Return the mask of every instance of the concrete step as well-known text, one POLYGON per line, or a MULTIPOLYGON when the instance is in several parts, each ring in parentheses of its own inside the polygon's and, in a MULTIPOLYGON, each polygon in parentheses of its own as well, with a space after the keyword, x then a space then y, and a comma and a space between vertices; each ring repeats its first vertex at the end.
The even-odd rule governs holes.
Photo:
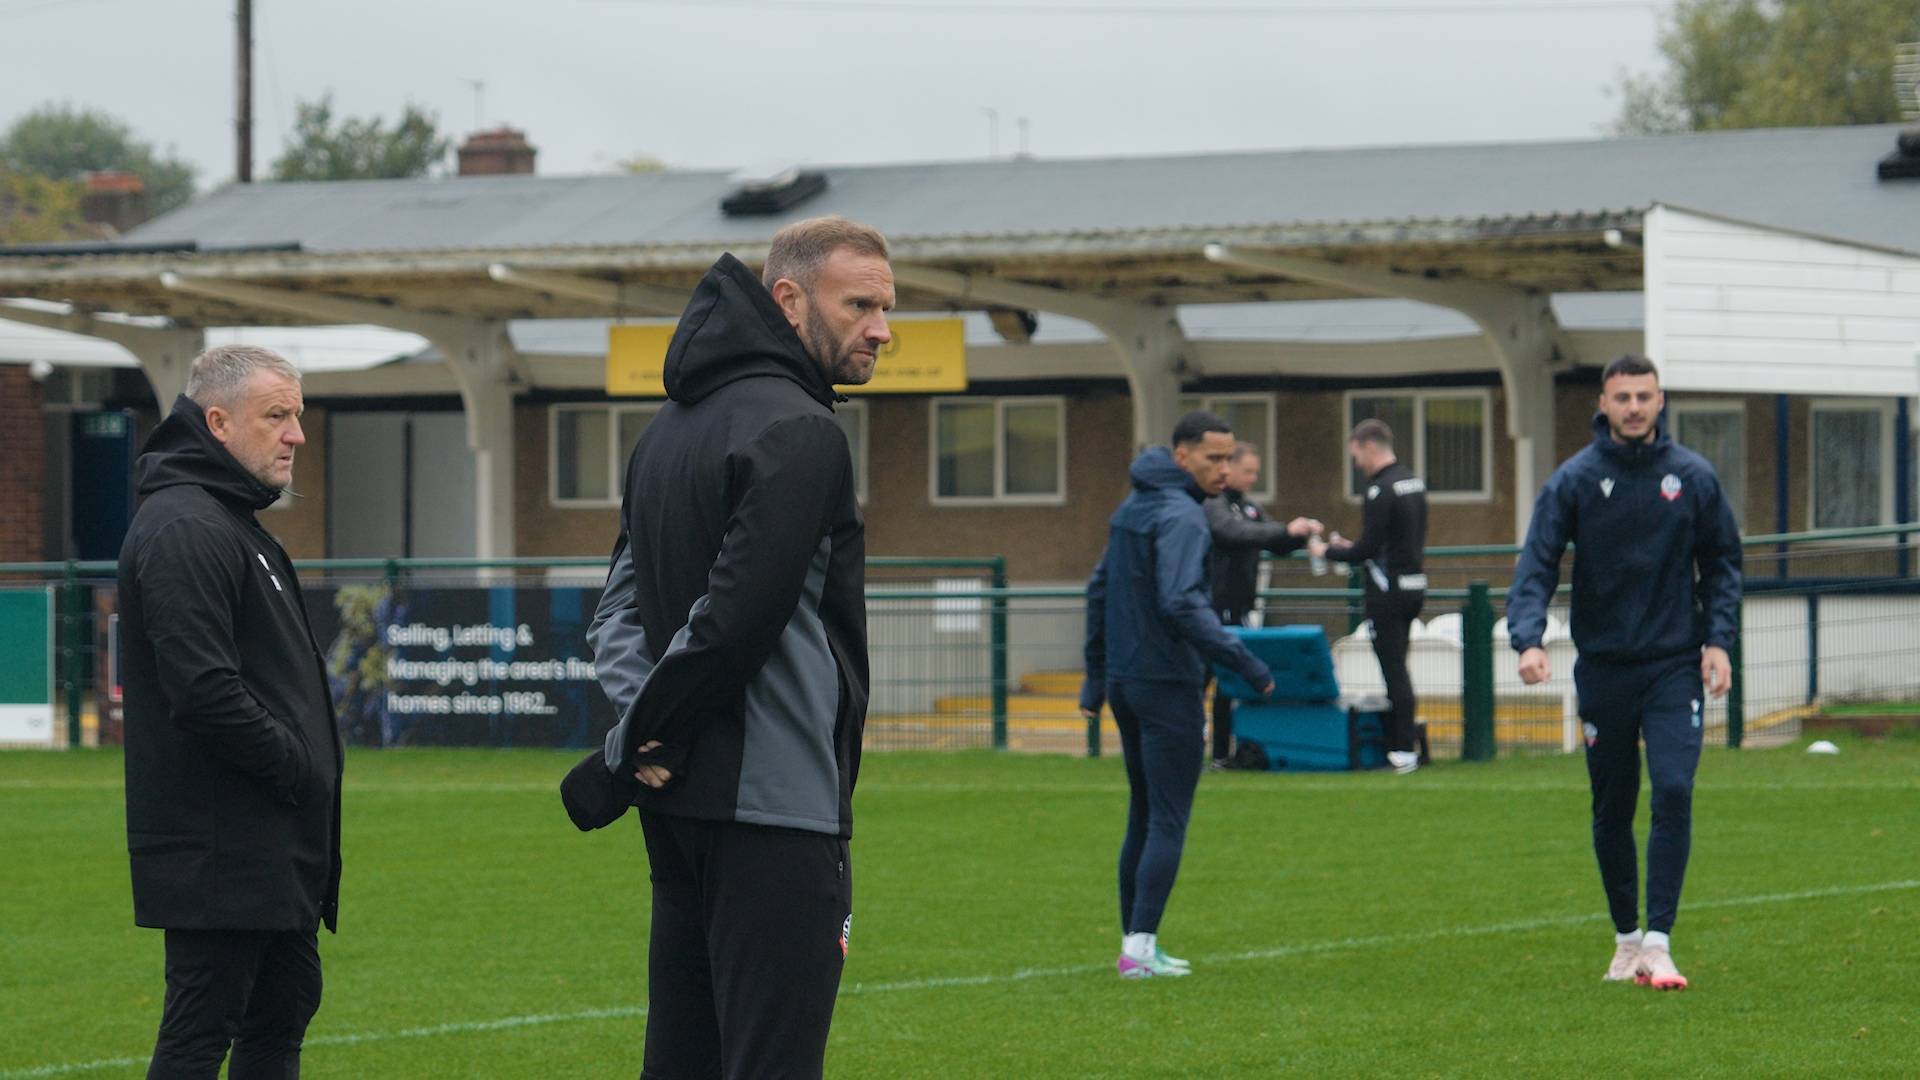
MULTIPOLYGON (((1029 694, 1009 694, 1007 700, 1008 716, 1055 717, 1080 719, 1077 693, 1073 696, 1048 696, 1029 694)), ((935 699, 934 710, 938 713, 961 713, 990 714, 992 710, 992 698, 988 695, 955 695, 935 699)))
POLYGON ((1047 672, 1029 672, 1021 678, 1020 690, 1025 694, 1045 696, 1069 696, 1077 698, 1084 682, 1084 673, 1077 671, 1051 671, 1047 672))

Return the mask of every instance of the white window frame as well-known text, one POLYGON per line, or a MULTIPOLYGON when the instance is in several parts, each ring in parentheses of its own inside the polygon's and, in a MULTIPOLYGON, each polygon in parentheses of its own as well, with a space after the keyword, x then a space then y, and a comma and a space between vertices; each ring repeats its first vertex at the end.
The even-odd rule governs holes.
POLYGON ((1895 504, 1895 454, 1894 449, 1896 406, 1893 400, 1865 397, 1814 398, 1809 402, 1807 443, 1806 521, 1809 529, 1816 529, 1816 513, 1817 447, 1814 432, 1816 414, 1823 411, 1879 412, 1881 419, 1881 483, 1879 520, 1869 527, 1893 524, 1895 504))
POLYGON ((625 462, 619 460, 619 419, 621 414, 657 412, 665 401, 644 403, 617 403, 554 404, 549 406, 548 445, 548 504, 553 508, 582 509, 619 508, 624 491, 625 462), (608 442, 607 457, 609 497, 604 499, 561 498, 558 493, 559 456, 558 451, 559 416, 564 412, 581 413, 602 412, 608 415, 608 442))
MULTIPOLYGON (((616 403, 554 404, 549 407, 548 456, 548 504, 555 508, 578 509, 618 507, 623 498, 626 462, 619 459, 619 417, 626 413, 658 412, 665 401, 634 403, 616 403), (563 412, 590 412, 603 411, 609 414, 609 499, 564 499, 558 496, 558 417, 563 412)), ((861 452, 853 462, 857 499, 862 506, 866 504, 870 447, 869 410, 865 401, 840 402, 836 407, 857 417, 861 452)))
POLYGON ((857 502, 864 507, 868 498, 868 461, 870 454, 870 431, 868 402, 856 399, 838 403, 835 407, 837 412, 858 418, 857 427, 861 451, 852 462, 855 479, 857 502))
MULTIPOLYGON (((1669 431, 1678 444, 1679 416, 1683 414, 1737 414, 1742 418, 1738 465, 1740 472, 1740 488, 1743 493, 1748 492, 1747 483, 1748 428, 1746 403, 1741 399, 1719 398, 1693 398, 1678 401, 1669 396, 1666 407, 1669 413, 1669 431)), ((1737 519, 1744 521, 1746 507, 1735 507, 1737 519)), ((1723 492, 1726 487, 1725 477, 1717 473, 1723 492)))
POLYGON ((1011 505, 1059 506, 1067 502, 1067 445, 1069 425, 1067 399, 1063 396, 1034 396, 984 397, 947 396, 929 398, 927 415, 928 477, 928 496, 930 505, 944 507, 1011 505), (978 405, 990 402, 994 407, 994 494, 990 496, 940 496, 939 491, 939 439, 938 416, 941 405, 962 404, 978 405), (1005 493, 1005 414, 1009 405, 1052 404, 1057 407, 1060 420, 1059 435, 1056 446, 1059 492, 1047 495, 1009 495, 1005 493))
POLYGON ((1427 477, 1426 446, 1426 402, 1438 399, 1478 399, 1482 405, 1483 428, 1482 449, 1482 487, 1476 491, 1438 491, 1430 488, 1426 493, 1428 503, 1485 504, 1493 500, 1493 422, 1491 390, 1484 387, 1445 387, 1441 388, 1362 388, 1345 391, 1342 400, 1342 430, 1340 446, 1343 490, 1347 504, 1356 505, 1364 502, 1364 494, 1353 494, 1356 479, 1351 455, 1347 450, 1352 424, 1352 399, 1357 396, 1374 397, 1413 397, 1415 414, 1411 456, 1403 454, 1407 436, 1396 431, 1396 455, 1417 477, 1427 477))
MULTIPOLYGON (((1256 447, 1261 459, 1260 487, 1244 494, 1254 503, 1265 504, 1273 502, 1278 497, 1273 465, 1276 436, 1275 427, 1276 408, 1274 395, 1270 393, 1223 393, 1219 394, 1182 394, 1182 401, 1197 401, 1199 409, 1211 412, 1216 404, 1232 404, 1255 403, 1263 406, 1266 413, 1266 436, 1263 445, 1256 447)), ((1236 433, 1236 442, 1242 438, 1236 433)))

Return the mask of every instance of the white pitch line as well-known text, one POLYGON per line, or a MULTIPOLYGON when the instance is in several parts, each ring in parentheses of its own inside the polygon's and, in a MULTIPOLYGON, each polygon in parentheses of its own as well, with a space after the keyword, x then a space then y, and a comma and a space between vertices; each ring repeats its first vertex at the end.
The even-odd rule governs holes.
MULTIPOLYGON (((1541 929, 1606 920, 1604 912, 1581 915, 1551 917, 1470 927, 1453 927, 1423 932, 1355 938, 1278 947, 1200 958, 1203 963, 1237 962, 1417 943, 1451 937, 1479 936, 1541 929)), ((306 1046, 341 1045, 452 1034, 484 1032, 575 1021, 645 1016, 647 1007, 634 1005, 446 1024, 384 1032, 369 1032, 311 1037, 304 1041, 306 1046)), ((1026 969, 1007 974, 938 977, 842 987, 842 994, 867 994, 951 987, 988 985, 1108 971, 1107 964, 1041 969, 1026 969)), ((1920 888, 1920 880, 1900 881, 1685 903, 1684 908, 1694 910, 1765 904, 1920 888)), ((0 1080, 27 1080, 108 1068, 147 1065, 145 1056, 36 1067, 0 1072, 0 1080)))
MULTIPOLYGON (((593 1009, 567 1013, 540 1014, 483 1021, 459 1022, 387 1032, 365 1032, 310 1037, 304 1040, 304 1047, 356 1044, 406 1038, 494 1031, 572 1021, 645 1016, 647 1007, 635 1005, 593 1009)), ((150 1059, 146 1057, 109 1059, 0 1072, 0 1080, 26 1080, 115 1067, 146 1066, 150 1059)))

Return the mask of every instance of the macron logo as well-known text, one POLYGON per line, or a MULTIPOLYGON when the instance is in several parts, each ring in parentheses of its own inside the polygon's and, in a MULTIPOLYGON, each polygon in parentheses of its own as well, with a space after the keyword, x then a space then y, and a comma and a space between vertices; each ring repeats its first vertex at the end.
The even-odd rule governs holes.
POLYGON ((1599 485, 1603 493, 1603 497, 1610 498, 1611 493, 1615 485, 1615 481, 1611 478, 1604 478, 1600 480, 1599 485))

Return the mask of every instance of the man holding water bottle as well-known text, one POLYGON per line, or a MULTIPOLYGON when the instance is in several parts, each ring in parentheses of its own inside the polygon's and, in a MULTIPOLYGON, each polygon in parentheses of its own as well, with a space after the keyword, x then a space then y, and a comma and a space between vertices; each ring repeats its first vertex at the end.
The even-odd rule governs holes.
MULTIPOLYGON (((1239 440, 1229 462, 1225 488, 1202 504, 1213 544, 1209 577, 1213 606, 1224 625, 1259 625, 1247 621, 1258 609, 1259 564, 1263 550, 1282 557, 1306 545, 1308 538, 1324 531, 1320 521, 1301 516, 1284 523, 1275 521, 1249 496, 1259 485, 1261 458, 1257 446, 1239 440)), ((1215 768, 1233 768, 1232 699, 1216 687, 1212 708, 1212 760, 1215 768)))
POLYGON ((1406 661, 1412 623, 1423 608, 1427 581, 1422 565, 1427 519, 1425 482, 1396 460, 1391 429, 1379 419, 1368 419, 1354 426, 1348 446, 1356 470, 1367 477, 1361 538, 1349 543, 1335 534, 1330 543, 1316 537, 1308 543, 1310 555, 1364 567, 1364 611, 1372 625, 1373 646, 1384 676, 1392 709, 1386 737, 1388 761, 1400 774, 1416 770, 1421 760, 1416 730, 1416 700, 1406 661))

